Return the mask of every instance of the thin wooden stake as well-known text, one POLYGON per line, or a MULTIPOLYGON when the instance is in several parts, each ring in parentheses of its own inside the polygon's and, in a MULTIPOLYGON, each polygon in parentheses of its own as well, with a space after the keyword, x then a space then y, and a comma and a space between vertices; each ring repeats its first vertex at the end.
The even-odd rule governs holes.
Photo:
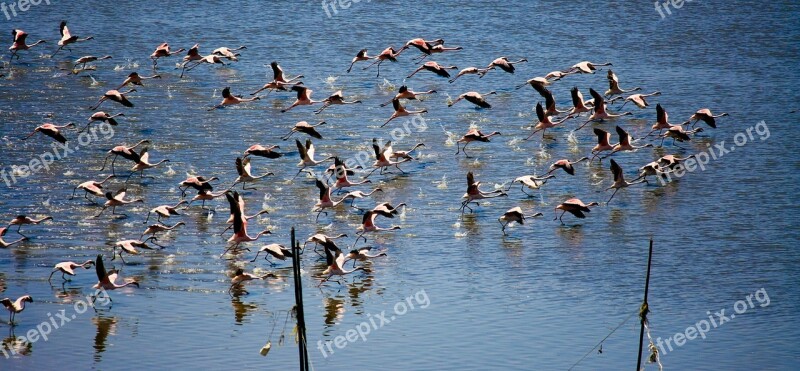
POLYGON ((649 251, 647 269, 645 290, 644 293, 644 300, 642 306, 645 310, 645 314, 640 311, 640 325, 639 348, 638 353, 637 366, 636 371, 640 370, 642 359, 642 350, 644 333, 646 314, 649 310, 648 299, 647 301, 648 296, 650 276, 652 256, 653 252, 653 241, 651 237, 649 245, 649 251))

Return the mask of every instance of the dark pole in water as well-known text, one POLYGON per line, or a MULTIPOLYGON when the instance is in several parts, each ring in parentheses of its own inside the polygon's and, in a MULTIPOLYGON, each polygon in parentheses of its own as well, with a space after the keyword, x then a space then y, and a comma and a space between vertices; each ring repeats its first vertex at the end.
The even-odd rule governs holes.
POLYGON ((300 278, 300 250, 299 243, 296 243, 294 226, 291 230, 291 244, 293 260, 293 270, 295 291, 297 320, 299 344, 299 351, 300 371, 305 371, 309 369, 306 337, 306 330, 304 318, 302 288, 300 278))
POLYGON ((640 312, 640 330, 638 354, 637 365, 636 371, 639 371, 640 369, 642 358, 642 350, 643 342, 644 330, 646 319, 647 312, 649 312, 649 308, 647 300, 648 296, 650 276, 651 263, 652 259, 653 247, 653 241, 651 237, 649 244, 649 251, 647 269, 645 290, 644 293, 644 300, 640 312))

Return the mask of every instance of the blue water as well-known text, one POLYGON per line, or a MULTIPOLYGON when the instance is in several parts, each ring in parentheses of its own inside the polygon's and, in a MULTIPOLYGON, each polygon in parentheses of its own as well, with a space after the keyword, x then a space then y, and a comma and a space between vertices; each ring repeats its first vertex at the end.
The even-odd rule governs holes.
MULTIPOLYGON (((214 175, 229 185, 235 177, 234 158, 252 144, 280 144, 288 155, 278 160, 253 159, 253 173, 276 173, 243 192, 249 214, 266 207, 271 213, 250 221, 250 234, 268 227, 274 234, 248 246, 253 250, 267 243, 288 243, 292 226, 302 239, 316 232, 348 234, 341 244, 351 246, 362 215, 344 207, 321 216, 318 223, 311 212, 318 190, 305 174, 292 181, 298 159, 292 142, 279 140, 295 122, 326 120, 322 140, 315 140, 318 158, 333 154, 353 159, 374 137, 389 139, 392 128, 404 128, 408 135, 395 143, 395 150, 425 143, 418 160, 401 166, 407 174, 372 175, 370 179, 384 188, 375 200, 358 200, 366 208, 375 201, 406 202, 410 207, 395 220, 378 219, 382 226, 400 225, 403 229, 370 236, 369 244, 389 255, 365 264, 368 270, 316 289, 325 261, 308 252, 302 258, 309 352, 314 369, 629 369, 635 361, 639 334, 636 313, 641 303, 649 239, 655 240, 649 303, 650 336, 664 340, 724 309, 731 320, 672 350, 663 344, 661 362, 667 369, 792 369, 800 365, 794 346, 798 336, 797 180, 799 6, 794 2, 688 1, 663 19, 650 2, 357 2, 328 16, 319 2, 53 2, 33 6, 9 20, 0 14, 5 29, 23 28, 31 41, 48 40, 9 64, 8 53, 0 60, 0 168, 21 165, 49 150, 52 140, 39 134, 24 142, 19 139, 44 122, 85 122, 91 113, 87 108, 132 71, 151 75, 149 55, 162 41, 176 49, 200 43, 203 54, 219 46, 245 46, 239 61, 229 66, 200 66, 180 80, 179 56, 160 60, 161 80, 148 80, 129 97, 136 107, 127 109, 108 101, 101 106, 106 112, 125 112, 112 138, 100 137, 50 167, 10 185, 0 183, 0 217, 9 220, 17 214, 52 215, 56 220, 22 230, 33 239, 0 251, 0 297, 30 294, 35 300, 17 318, 13 332, 4 324, 5 345, 64 311, 76 318, 8 359, 0 356, 1 369, 291 368, 298 366, 291 319, 283 328, 294 302, 290 264, 249 263, 255 253, 220 260, 228 206, 223 198, 206 203, 217 212, 210 215, 195 205, 168 221, 187 223, 158 240, 168 248, 110 262, 112 243, 139 236, 148 210, 181 197, 177 185, 187 174, 214 175), (587 155, 596 140, 588 127, 567 138, 581 118, 524 142, 541 98, 529 87, 515 91, 514 86, 581 61, 611 62, 622 86, 663 92, 635 115, 595 126, 612 132, 616 123, 638 137, 647 132, 655 120, 655 103, 663 104, 674 124, 685 120, 699 107, 730 114, 680 149, 670 146, 614 155, 630 180, 639 166, 671 152, 683 156, 708 150, 716 144, 733 147, 736 136, 751 128, 752 139, 696 171, 666 185, 657 183, 620 190, 606 207, 610 192, 599 193, 612 183, 608 162, 578 165, 574 177, 561 173, 528 198, 515 185, 507 198, 489 200, 462 217, 458 209, 466 174, 470 170, 483 182, 483 189, 505 188, 517 176, 546 172, 550 162, 587 155), (421 102, 407 102, 407 109, 427 108, 426 130, 417 130, 406 118, 379 127, 392 114, 389 107, 381 107, 415 68, 413 48, 400 56, 398 63, 383 63, 380 78, 359 63, 349 75, 344 72, 358 49, 368 48, 371 55, 412 38, 445 39, 447 44, 465 49, 431 58, 445 65, 482 67, 501 55, 530 61, 518 65, 514 75, 495 70, 481 79, 465 75, 453 84, 424 71, 405 81, 411 89, 439 91, 421 102), (99 171, 106 151, 116 145, 149 138, 152 161, 168 158, 168 164, 145 172, 157 179, 130 178, 129 193, 145 203, 119 209, 130 216, 89 218, 100 210, 82 199, 69 200, 73 186, 109 173, 99 171), (364 104, 332 107, 315 116, 311 107, 299 107, 282 114, 295 97, 286 93, 273 93, 259 102, 208 112, 220 99, 222 87, 246 95, 268 82, 268 62, 278 60, 288 75, 303 74, 316 100, 339 90, 364 104), (112 292, 113 308, 77 314, 73 305, 93 292, 94 270, 83 271, 62 286, 58 275, 47 283, 52 265, 63 260, 83 261, 103 252, 107 265, 122 267, 122 277, 137 278, 143 287, 112 292), (570 197, 603 202, 585 220, 564 216, 565 226, 552 220, 552 208, 570 197), (468 147, 474 158, 455 156, 454 141, 471 127, 501 132, 491 143, 474 143, 468 147), (237 267, 282 277, 246 285, 248 293, 227 294, 230 277, 237 267), (509 229, 503 238, 496 218, 514 205, 546 216, 509 229), (447 100, 471 90, 499 92, 486 98, 494 106, 489 110, 475 110, 466 102, 447 108, 447 100), (62 18, 75 35, 96 37, 51 57, 62 18), (64 70, 81 55, 114 56, 97 64, 97 71, 73 76, 64 70), (732 319, 738 300, 753 305, 732 319), (272 348, 265 359, 258 351, 271 340, 272 348), (370 328, 364 342, 352 330, 370 328), (591 349, 624 322, 603 342, 603 353, 591 349), (395 318, 379 327, 381 313, 395 318)), ((571 75, 551 86, 560 110, 570 106, 569 88, 578 86, 588 100, 590 87, 602 92, 607 88, 604 69, 595 75, 571 75)), ((130 164, 117 161, 118 173, 130 164)), ((17 239, 14 228, 4 238, 17 239)))

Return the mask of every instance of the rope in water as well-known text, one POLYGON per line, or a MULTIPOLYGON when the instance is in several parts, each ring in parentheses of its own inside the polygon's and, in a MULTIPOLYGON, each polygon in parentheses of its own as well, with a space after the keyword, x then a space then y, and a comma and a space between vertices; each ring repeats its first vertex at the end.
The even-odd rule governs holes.
POLYGON ((639 312, 638 308, 637 311, 633 312, 607 335, 599 342, 592 348, 580 359, 567 370, 570 371, 581 362, 599 346, 607 339, 617 330, 621 327, 633 316, 639 312))

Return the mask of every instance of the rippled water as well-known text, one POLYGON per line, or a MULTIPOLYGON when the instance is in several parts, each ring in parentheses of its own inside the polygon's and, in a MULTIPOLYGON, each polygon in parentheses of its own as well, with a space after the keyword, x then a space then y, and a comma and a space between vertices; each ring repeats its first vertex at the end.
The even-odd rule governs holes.
MULTIPOLYGON (((56 261, 90 259, 102 251, 109 266, 113 241, 139 237, 149 208, 179 200, 177 185, 187 174, 216 175, 227 185, 235 178, 234 158, 251 144, 281 144, 287 156, 277 160, 254 159, 254 173, 275 172, 244 193, 249 213, 264 207, 271 212, 251 222, 251 233, 266 227, 274 232, 263 241, 288 244, 290 227, 296 227, 302 239, 315 232, 350 234, 342 244, 351 244, 361 216, 343 207, 313 220, 317 191, 310 175, 291 181, 298 158, 293 143, 279 140, 296 121, 326 120, 316 152, 352 158, 375 137, 386 138, 407 119, 379 128, 392 111, 378 105, 391 97, 414 67, 410 50, 396 64, 384 63, 378 79, 373 70, 344 73, 353 55, 364 46, 372 54, 415 37, 440 38, 465 50, 432 58, 444 64, 484 66, 499 55, 528 59, 514 75, 492 70, 484 79, 466 75, 453 84, 424 72, 404 81, 413 89, 439 91, 421 102, 408 102, 409 109, 427 108, 425 131, 412 128, 395 149, 426 143, 417 161, 402 166, 407 173, 371 176, 385 191, 374 199, 410 205, 394 222, 403 229, 373 236, 369 243, 390 255, 366 264, 369 270, 316 289, 324 263, 311 253, 304 255, 303 277, 310 356, 315 369, 568 369, 590 351, 575 369, 625 369, 634 363, 639 332, 635 314, 641 302, 649 237, 655 240, 649 303, 652 336, 666 339, 724 308, 731 314, 737 302, 763 288, 771 299, 682 346, 661 354, 666 369, 788 369, 799 365, 796 352, 798 297, 797 169, 797 105, 798 5, 793 2, 689 1, 663 20, 649 2, 466 2, 455 8, 437 2, 361 1, 328 17, 319 2, 221 3, 148 1, 124 4, 91 1, 34 6, 3 24, 50 41, 10 64, 6 53, 0 81, 0 164, 3 169, 26 162, 48 150, 53 140, 40 135, 21 141, 37 124, 85 121, 95 100, 132 71, 150 74, 149 54, 161 41, 185 49, 198 42, 205 53, 217 47, 246 45, 239 62, 226 67, 202 65, 180 80, 176 56, 159 62, 160 80, 147 80, 131 98, 134 109, 105 102, 102 110, 125 113, 111 139, 101 137, 50 167, 10 186, 0 183, 2 219, 22 214, 55 216, 53 222, 23 228, 33 239, 0 252, 0 293, 13 298, 28 293, 36 300, 18 317, 14 333, 4 334, 6 346, 58 312, 74 313, 74 303, 93 293, 94 272, 81 270, 71 283, 49 285, 46 279, 56 261), (667 185, 654 184, 620 190, 609 207, 597 207, 582 221, 565 215, 566 226, 550 219, 552 208, 570 196, 605 202, 611 176, 606 164, 579 165, 574 178, 561 173, 528 198, 514 186, 508 198, 489 200, 461 219, 458 208, 468 170, 488 189, 505 187, 515 176, 544 173, 554 160, 587 155, 595 139, 588 128, 568 137, 577 120, 547 132, 554 140, 522 141, 535 118, 534 105, 540 98, 531 88, 513 89, 525 80, 584 60, 612 62, 622 85, 663 92, 649 101, 661 103, 677 123, 702 106, 731 114, 683 149, 668 147, 614 155, 629 177, 642 165, 670 152, 686 156, 723 142, 730 148, 736 135, 764 120, 770 138, 754 138, 700 170, 667 185), (145 138, 152 139, 151 160, 170 159, 169 164, 146 172, 157 179, 132 178, 129 193, 146 201, 124 210, 129 218, 88 218, 100 209, 82 199, 67 200, 75 184, 98 178, 105 150, 145 138), (308 106, 280 113, 294 98, 277 92, 256 103, 208 113, 226 85, 244 95, 266 83, 271 60, 278 60, 289 75, 302 74, 318 100, 339 89, 364 104, 333 107, 316 116, 308 106), (326 357, 316 346, 410 304, 415 308, 326 357), (516 205, 546 215, 502 236, 497 216, 516 205), (471 158, 456 156, 453 142, 470 127, 503 133, 490 143, 470 144, 471 158), (59 21, 66 18, 73 33, 95 38, 51 59, 59 21), (463 102, 448 109, 446 101, 470 90, 499 92, 487 98, 494 108, 480 111, 463 102), (113 55, 89 75, 70 76, 68 62, 86 54, 113 55), (591 348, 627 319, 603 344, 602 355, 591 348)), ((218 259, 226 244, 219 236, 228 212, 225 200, 215 200, 210 215, 196 206, 169 220, 187 224, 159 240, 168 248, 127 258, 121 275, 138 279, 143 287, 113 292, 113 309, 84 313, 9 359, 0 356, 2 369, 193 367, 291 369, 298 363, 291 323, 283 328, 294 299, 290 271, 286 262, 274 267, 246 252, 236 261, 218 259), (284 278, 246 285, 249 295, 227 295, 229 276, 237 266, 258 272, 273 271, 284 278), (266 359, 257 353, 269 339, 273 346, 266 359)), ((551 86, 560 108, 570 106, 569 88, 606 90, 605 71, 592 75, 569 76, 551 86)), ((640 137, 655 119, 655 110, 630 107, 635 115, 615 122, 640 137)), ((611 131, 615 123, 595 125, 611 131)))

